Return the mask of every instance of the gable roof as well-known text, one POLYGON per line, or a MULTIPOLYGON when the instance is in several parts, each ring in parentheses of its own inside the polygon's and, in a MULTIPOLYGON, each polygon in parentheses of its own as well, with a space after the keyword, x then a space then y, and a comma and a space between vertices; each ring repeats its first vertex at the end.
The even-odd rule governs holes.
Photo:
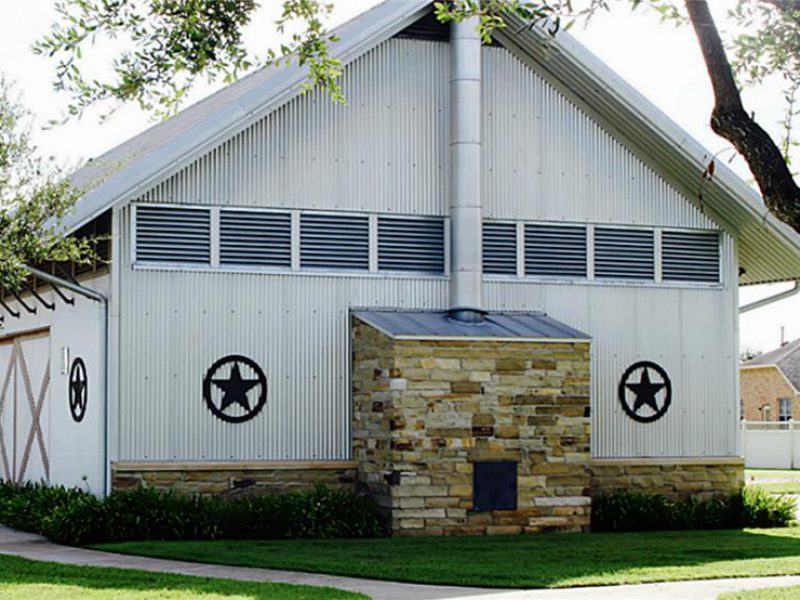
POLYGON ((756 357, 744 363, 743 367, 775 366, 779 369, 796 390, 800 390, 800 338, 781 347, 756 357))
MULTIPOLYGON (((561 32, 554 40, 537 28, 529 28, 517 17, 509 16, 509 27, 496 33, 497 40, 519 59, 532 67, 598 121, 723 228, 739 240, 739 262, 744 271, 739 281, 743 285, 800 279, 800 235, 772 216, 757 193, 723 164, 717 165, 714 181, 704 186, 702 204, 697 196, 703 170, 712 155, 669 118, 566 32, 561 32)), ((289 66, 263 68, 214 94, 168 120, 153 127, 89 163, 72 176, 73 183, 85 194, 63 223, 70 232, 119 203, 129 201, 300 93, 307 73, 295 63, 289 66)), ((425 16, 431 10, 432 0, 387 0, 336 29, 340 41, 333 44, 330 52, 345 65, 425 16)))

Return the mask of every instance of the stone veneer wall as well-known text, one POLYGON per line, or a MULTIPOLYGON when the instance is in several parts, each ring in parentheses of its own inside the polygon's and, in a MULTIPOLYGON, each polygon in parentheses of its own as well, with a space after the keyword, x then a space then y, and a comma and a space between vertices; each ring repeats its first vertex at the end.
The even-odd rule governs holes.
POLYGON ((640 458, 638 459, 596 459, 592 461, 592 494, 613 492, 621 489, 638 491, 650 494, 662 494, 674 500, 690 496, 701 499, 717 495, 735 493, 744 486, 744 461, 740 458, 688 458, 662 459, 640 458))
POLYGON ((359 480, 377 500, 390 519, 392 532, 399 534, 519 533, 552 530, 577 531, 588 529, 590 505, 589 343, 394 340, 355 318, 353 354, 354 424, 354 457, 359 465, 359 480), (518 462, 518 510, 473 512, 473 461, 512 460, 518 462))
POLYGON ((208 495, 232 495, 256 493, 268 493, 311 490, 319 483, 333 489, 345 489, 353 491, 356 485, 356 465, 348 460, 339 462, 231 463, 157 463, 112 463, 112 489, 117 490, 130 490, 139 487, 149 487, 166 490, 172 490, 178 493, 208 495))

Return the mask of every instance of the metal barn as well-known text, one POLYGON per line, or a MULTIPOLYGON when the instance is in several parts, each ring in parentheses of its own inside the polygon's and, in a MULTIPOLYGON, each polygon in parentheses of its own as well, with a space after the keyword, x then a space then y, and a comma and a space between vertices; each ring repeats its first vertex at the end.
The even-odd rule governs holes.
POLYGON ((698 201, 697 188, 709 154, 566 33, 547 45, 542 31, 512 26, 482 48, 470 23, 449 28, 436 23, 427 0, 388 0, 341 27, 334 53, 344 61, 344 107, 316 91, 301 93, 305 73, 295 66, 262 69, 87 164, 73 179, 85 193, 66 224, 72 231, 92 229, 111 232, 109 268, 81 274, 37 270, 26 295, 6 296, 0 354, 3 476, 12 480, 42 479, 101 492, 138 485, 169 487, 194 494, 289 489, 320 482, 369 491, 380 500, 397 532, 585 529, 593 491, 628 486, 678 495, 725 492, 742 484, 738 374, 738 286, 800 279, 800 237, 770 216, 755 192, 721 165, 698 201))

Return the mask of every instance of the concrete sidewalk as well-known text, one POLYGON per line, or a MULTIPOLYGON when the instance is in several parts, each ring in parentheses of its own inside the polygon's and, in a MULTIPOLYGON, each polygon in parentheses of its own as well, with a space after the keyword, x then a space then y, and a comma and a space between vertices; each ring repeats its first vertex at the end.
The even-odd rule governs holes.
POLYGON ((768 587, 800 585, 800 576, 709 580, 624 586, 615 586, 550 590, 520 590, 516 591, 410 584, 345 577, 275 570, 225 566, 131 556, 57 545, 37 535, 19 532, 0 526, 0 553, 36 560, 78 565, 109 567, 186 575, 250 581, 274 582, 332 587, 363 593, 377 600, 432 600, 457 598, 483 600, 667 600, 715 600, 719 594, 726 592, 768 587))

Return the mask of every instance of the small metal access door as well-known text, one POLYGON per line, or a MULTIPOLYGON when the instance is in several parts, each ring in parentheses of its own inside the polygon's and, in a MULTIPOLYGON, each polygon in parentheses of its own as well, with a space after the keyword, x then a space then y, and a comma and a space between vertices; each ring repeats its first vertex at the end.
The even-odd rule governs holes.
POLYGON ((0 338, 0 471, 4 480, 19 483, 26 481, 50 481, 49 425, 50 353, 50 341, 49 330, 45 329, 16 335, 0 338))

